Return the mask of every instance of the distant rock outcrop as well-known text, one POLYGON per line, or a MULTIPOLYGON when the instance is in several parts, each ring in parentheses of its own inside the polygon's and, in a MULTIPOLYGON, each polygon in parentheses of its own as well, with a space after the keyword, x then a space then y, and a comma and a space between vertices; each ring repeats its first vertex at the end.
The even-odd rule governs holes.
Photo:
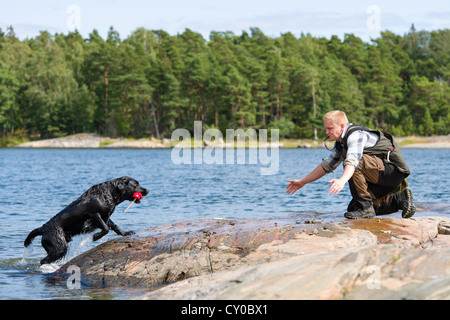
POLYGON ((77 134, 59 138, 41 140, 23 143, 16 146, 18 148, 96 148, 100 147, 100 143, 103 138, 96 134, 85 133, 81 134, 77 134))
POLYGON ((91 133, 81 133, 58 138, 41 140, 28 142, 17 145, 16 148, 138 148, 170 148, 171 144, 170 140, 166 139, 159 140, 154 138, 137 140, 131 139, 113 139, 95 134, 91 133))

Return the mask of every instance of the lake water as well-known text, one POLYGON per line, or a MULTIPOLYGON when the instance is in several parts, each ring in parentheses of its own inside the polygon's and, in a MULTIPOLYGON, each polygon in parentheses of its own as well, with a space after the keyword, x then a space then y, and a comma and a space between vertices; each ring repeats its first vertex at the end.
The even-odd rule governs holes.
MULTIPOLYGON (((202 218, 242 218, 295 216, 299 218, 342 219, 351 195, 347 186, 338 196, 329 195, 327 181, 342 174, 342 167, 320 180, 308 185, 294 195, 286 195, 285 188, 289 179, 301 177, 310 172, 329 152, 324 149, 279 149, 279 171, 273 175, 261 175, 261 168, 267 167, 259 161, 255 164, 214 164, 174 164, 171 155, 173 150, 103 149, 0 149, 0 299, 127 299, 142 291, 129 289, 97 289, 69 290, 64 283, 58 284, 46 282, 45 273, 51 272, 54 266, 40 267, 39 260, 46 255, 38 236, 27 250, 23 246, 23 242, 29 232, 40 226, 78 197, 92 185, 126 175, 133 177, 151 192, 140 204, 134 204, 127 212, 123 213, 129 202, 123 203, 116 208, 112 220, 123 229, 137 231, 174 222, 202 218)), ((416 212, 416 216, 425 215, 450 215, 449 205, 450 149, 406 149, 402 151, 412 171, 408 180, 415 196, 415 202, 428 209, 416 212)), ((88 235, 75 237, 63 262, 99 244, 118 237, 113 231, 94 244, 88 235)), ((389 217, 402 217, 400 212, 389 217)))

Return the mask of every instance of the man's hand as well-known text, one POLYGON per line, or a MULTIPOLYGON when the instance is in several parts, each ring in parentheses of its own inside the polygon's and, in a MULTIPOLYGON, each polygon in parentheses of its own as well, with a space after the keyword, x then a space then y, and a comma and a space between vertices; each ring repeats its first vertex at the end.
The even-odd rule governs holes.
POLYGON ((342 175, 339 179, 333 179, 327 182, 332 184, 330 188, 330 193, 334 195, 337 195, 343 188, 346 182, 348 182, 353 175, 355 171, 355 167, 351 165, 345 165, 344 167, 344 171, 342 175))
POLYGON ((307 184, 316 180, 324 176, 326 173, 321 164, 319 164, 313 171, 306 176, 299 180, 287 180, 291 183, 285 188, 287 189, 286 193, 291 194, 293 194, 307 184))
POLYGON ((305 183, 301 180, 287 180, 291 183, 285 188, 287 189, 286 193, 290 194, 294 194, 297 190, 301 189, 306 183, 305 183))
POLYGON ((332 184, 330 188, 330 193, 333 195, 337 195, 343 188, 346 182, 347 181, 343 181, 340 179, 334 179, 327 182, 332 184))

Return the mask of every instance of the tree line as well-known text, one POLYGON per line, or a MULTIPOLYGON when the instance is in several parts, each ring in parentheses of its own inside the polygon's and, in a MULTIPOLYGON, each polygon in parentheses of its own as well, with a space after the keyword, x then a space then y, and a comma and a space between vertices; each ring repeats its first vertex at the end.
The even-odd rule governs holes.
POLYGON ((171 35, 162 30, 138 29, 125 39, 121 39, 119 33, 111 27, 105 40, 94 29, 86 40, 77 31, 66 34, 51 34, 44 30, 36 37, 19 40, 11 27, 4 31, 0 30, 0 128, 2 137, 21 134, 33 138, 48 138, 83 132, 92 132, 111 137, 169 137, 176 128, 193 129, 194 121, 200 120, 205 128, 217 128, 224 132, 228 128, 278 128, 283 138, 314 138, 317 133, 322 134, 322 115, 328 111, 338 109, 345 111, 352 122, 387 131, 399 136, 449 134, 450 122, 450 30, 418 31, 412 26, 409 32, 401 36, 386 30, 368 43, 353 34, 346 34, 342 40, 335 35, 328 39, 302 34, 298 37, 288 32, 276 37, 268 37, 256 27, 237 35, 232 32, 211 32, 208 41, 200 34, 188 29, 181 34, 171 35))

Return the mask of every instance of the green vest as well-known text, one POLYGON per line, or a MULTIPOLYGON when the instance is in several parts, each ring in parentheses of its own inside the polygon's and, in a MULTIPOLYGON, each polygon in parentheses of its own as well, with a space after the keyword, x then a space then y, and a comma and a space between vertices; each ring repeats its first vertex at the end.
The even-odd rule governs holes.
POLYGON ((342 154, 345 159, 348 150, 347 141, 348 137, 353 131, 357 130, 361 130, 376 134, 379 136, 379 140, 374 146, 369 148, 365 148, 363 151, 363 154, 374 155, 386 161, 385 162, 394 164, 400 172, 405 173, 407 177, 410 173, 410 170, 404 159, 402 154, 397 144, 391 135, 387 133, 361 126, 353 124, 349 126, 345 135, 341 142, 336 142, 336 148, 341 149, 342 154))

